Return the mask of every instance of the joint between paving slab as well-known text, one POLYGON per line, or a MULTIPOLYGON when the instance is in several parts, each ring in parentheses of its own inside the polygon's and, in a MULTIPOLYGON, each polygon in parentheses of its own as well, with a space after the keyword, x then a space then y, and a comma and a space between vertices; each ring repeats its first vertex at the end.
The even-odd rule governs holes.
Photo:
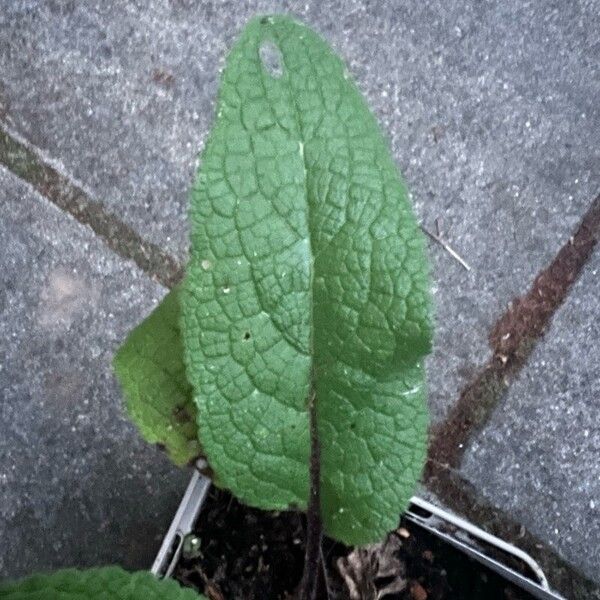
POLYGON ((426 477, 437 463, 454 468, 458 467, 471 437, 487 423, 495 407, 504 395, 510 384, 526 364, 536 344, 545 334, 555 312, 563 303, 591 255, 600 238, 600 195, 593 200, 574 233, 559 250, 553 261, 536 276, 528 292, 512 301, 493 327, 488 338, 493 355, 471 382, 466 385, 446 419, 432 430, 426 477))
POLYGON ((145 240, 128 225, 109 212, 101 202, 92 199, 86 192, 42 158, 39 151, 7 130, 6 124, 0 124, 0 163, 17 176, 29 184, 56 207, 70 215, 82 224, 90 227, 98 237, 102 239, 110 249, 125 259, 134 261, 141 270, 163 285, 170 288, 177 284, 183 277, 183 269, 181 265, 158 246, 145 240))
POLYGON ((470 483, 461 477, 457 471, 469 439, 487 423, 494 409, 506 392, 511 382, 527 363, 535 345, 545 334, 555 312, 563 303, 591 255, 600 238, 600 194, 592 202, 575 232, 560 249, 552 262, 536 276, 528 292, 510 303, 508 309, 497 321, 488 336, 493 356, 469 384, 464 388, 446 420, 433 429, 429 454, 424 476, 427 487, 445 501, 450 508, 477 522, 493 533, 518 545, 536 557, 558 590, 570 598, 579 599, 600 598, 599 588, 561 558, 558 554, 503 512, 478 496, 470 483))

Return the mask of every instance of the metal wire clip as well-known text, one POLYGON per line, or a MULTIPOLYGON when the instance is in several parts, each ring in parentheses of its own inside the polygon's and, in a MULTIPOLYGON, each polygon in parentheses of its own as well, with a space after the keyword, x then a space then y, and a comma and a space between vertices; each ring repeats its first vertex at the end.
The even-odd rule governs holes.
POLYGON ((180 559, 185 539, 192 531, 211 485, 211 480, 203 475, 200 470, 206 467, 206 461, 201 459, 196 463, 194 473, 190 481, 174 518, 164 539, 151 569, 152 573, 159 578, 170 577, 180 559))

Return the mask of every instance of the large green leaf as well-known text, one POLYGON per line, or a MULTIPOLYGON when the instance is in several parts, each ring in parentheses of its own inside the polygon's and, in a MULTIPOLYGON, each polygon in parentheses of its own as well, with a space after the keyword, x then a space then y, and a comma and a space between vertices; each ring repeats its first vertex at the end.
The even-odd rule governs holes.
POLYGON ((148 572, 129 573, 118 567, 104 567, 85 570, 67 569, 49 574, 35 575, 19 581, 0 584, 0 599, 5 600, 202 600, 204 597, 189 589, 185 589, 173 580, 158 580, 148 572))
POLYGON ((247 504, 273 509, 307 505, 309 432, 307 403, 311 390, 315 390, 321 454, 321 504, 326 531, 333 537, 354 545, 377 540, 396 525, 399 512, 407 506, 425 458, 427 417, 422 358, 430 350, 429 287, 423 239, 412 214, 406 190, 375 121, 342 63, 313 31, 285 17, 266 17, 250 22, 229 56, 222 78, 215 126, 206 144, 192 200, 192 257, 182 295, 183 331, 187 373, 195 391, 200 439, 220 485, 230 489, 247 504))
POLYGON ((180 325, 179 291, 177 288, 168 294, 153 312, 131 332, 114 357, 115 372, 124 392, 127 412, 146 440, 164 447, 173 461, 180 465, 190 462, 201 453, 197 436, 196 409, 192 397, 192 390, 185 373, 180 325))

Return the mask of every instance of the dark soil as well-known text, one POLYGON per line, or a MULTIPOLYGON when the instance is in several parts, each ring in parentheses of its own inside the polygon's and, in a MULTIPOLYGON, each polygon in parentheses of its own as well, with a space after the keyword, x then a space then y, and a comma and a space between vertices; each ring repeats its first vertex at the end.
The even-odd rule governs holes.
MULTIPOLYGON (((211 600, 290 600, 301 578, 304 556, 304 516, 293 512, 265 512, 243 506, 227 493, 213 488, 196 526, 196 533, 201 542, 195 558, 183 557, 174 575, 179 581, 202 592, 211 600)), ((369 550, 357 563, 355 552, 351 579, 372 579, 367 586, 354 586, 360 589, 371 588, 372 596, 363 595, 354 597, 376 600, 378 591, 390 590, 378 597, 383 600, 530 600, 531 596, 505 581, 497 575, 411 523, 401 522, 399 530, 391 535, 386 543, 369 550), (383 574, 378 562, 387 564, 388 571, 383 574), (397 572, 389 573, 389 564, 398 565, 397 572)), ((326 540, 324 547, 327 576, 321 575, 320 600, 327 598, 325 579, 330 587, 329 600, 351 598, 348 586, 348 569, 339 569, 353 549, 326 540)))
POLYGON ((200 539, 202 556, 193 560, 181 559, 175 578, 204 592, 210 600, 226 599, 261 600, 286 598, 286 593, 294 590, 301 577, 304 559, 304 530, 303 517, 297 512, 266 512, 244 506, 229 494, 213 487, 198 520, 196 527, 197 534, 200 539))

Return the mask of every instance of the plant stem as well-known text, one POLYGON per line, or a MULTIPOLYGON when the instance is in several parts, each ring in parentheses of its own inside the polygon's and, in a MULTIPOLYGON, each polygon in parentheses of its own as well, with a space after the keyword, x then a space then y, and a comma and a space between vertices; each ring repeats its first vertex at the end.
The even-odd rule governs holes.
POLYGON ((307 510, 307 528, 304 570, 300 587, 299 600, 315 600, 321 557, 322 522, 320 511, 320 447, 316 419, 316 394, 312 390, 309 402, 310 434, 311 446, 309 471, 310 483, 309 496, 307 510))

